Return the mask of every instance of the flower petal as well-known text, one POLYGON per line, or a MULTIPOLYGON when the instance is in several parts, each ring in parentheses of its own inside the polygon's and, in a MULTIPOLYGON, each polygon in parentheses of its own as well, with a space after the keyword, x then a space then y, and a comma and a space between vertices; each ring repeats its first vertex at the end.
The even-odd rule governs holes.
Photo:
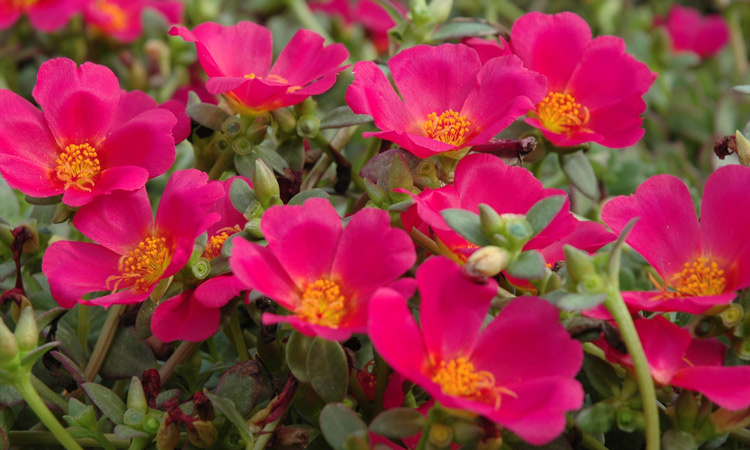
POLYGON ((750 377, 750 367, 746 366, 733 367, 711 366, 687 367, 678 371, 672 379, 671 384, 682 388, 699 392, 721 407, 730 411, 737 411, 750 407, 750 385, 747 381, 750 377))
POLYGON ((193 342, 201 342, 212 336, 218 329, 221 313, 219 308, 206 307, 193 296, 194 290, 189 289, 184 291, 179 295, 163 301, 156 307, 151 320, 151 328, 155 337, 164 342, 183 340, 193 342))
POLYGON ((198 285, 193 294, 193 299, 207 308, 220 308, 226 305, 233 298, 239 295, 247 287, 238 278, 230 274, 215 277, 205 281, 198 285))
POLYGON ((324 46, 324 39, 318 34, 310 30, 300 29, 294 35, 287 45, 282 50, 270 71, 268 75, 276 75, 287 81, 292 86, 303 86, 326 75, 339 72, 345 68, 339 66, 348 58, 349 54, 344 45, 339 43, 324 46))
POLYGON ((347 90, 345 98, 346 102, 353 111, 358 114, 366 114, 372 116, 377 127, 382 130, 389 131, 396 131, 401 133, 410 128, 410 124, 414 121, 405 107, 404 103, 398 96, 385 75, 375 63, 368 61, 363 61, 355 64, 353 71, 354 75, 354 80, 347 90))
POLYGON ((233 241, 233 249, 229 260, 232 271, 239 281, 243 283, 245 288, 253 289, 273 299, 289 310, 294 309, 299 303, 299 298, 296 287, 285 270, 270 249, 238 238, 233 241))

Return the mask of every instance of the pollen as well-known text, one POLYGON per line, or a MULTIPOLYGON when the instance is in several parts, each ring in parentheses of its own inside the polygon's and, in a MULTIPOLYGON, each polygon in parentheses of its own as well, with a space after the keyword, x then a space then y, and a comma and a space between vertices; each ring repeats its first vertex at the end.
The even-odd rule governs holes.
POLYGON ((706 296, 718 295, 724 292, 726 284, 726 280, 725 273, 716 262, 704 257, 698 257, 694 261, 685 263, 683 269, 680 273, 674 275, 671 281, 671 285, 675 288, 676 294, 681 297, 706 296))
POLYGON ((589 131, 586 126, 590 118, 588 108, 578 103, 572 95, 567 93, 553 92, 549 92, 546 96, 536 107, 537 111, 532 114, 537 116, 545 128, 555 133, 562 134, 570 134, 581 131, 589 131))
POLYGON ((224 243, 230 236, 242 230, 241 229, 238 224, 233 227, 225 227, 220 229, 213 235, 209 238, 202 257, 211 260, 215 258, 221 254, 221 250, 224 243))
POLYGON ((171 261, 172 255, 164 237, 147 237, 126 255, 121 256, 118 265, 119 275, 111 276, 106 280, 107 286, 114 292, 121 288, 131 287, 138 292, 145 292, 160 279, 171 261))
POLYGON ((306 321, 313 324, 334 328, 338 327, 347 314, 346 299, 342 294, 340 287, 336 282, 322 278, 309 284, 301 296, 301 304, 294 309, 294 313, 301 318, 306 321))
POLYGON ((471 123, 466 117, 451 109, 449 109, 438 115, 434 112, 429 114, 426 122, 422 125, 427 136, 438 141, 458 147, 468 140, 471 134, 471 123))
POLYGON ((497 386, 494 375, 487 371, 477 371, 472 363, 462 356, 448 361, 442 361, 432 380, 437 383, 445 394, 483 403, 493 404, 496 410, 500 408, 502 394, 517 398, 516 394, 511 390, 497 386))
POLYGON ((65 183, 64 189, 72 188, 90 192, 95 183, 95 180, 101 169, 96 149, 87 143, 79 145, 72 144, 65 147, 56 160, 56 175, 59 180, 65 183))

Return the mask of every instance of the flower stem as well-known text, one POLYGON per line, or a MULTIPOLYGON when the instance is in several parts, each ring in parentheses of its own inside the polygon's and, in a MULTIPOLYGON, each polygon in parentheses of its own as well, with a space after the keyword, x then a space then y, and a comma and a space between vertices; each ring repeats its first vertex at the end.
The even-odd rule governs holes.
POLYGON ((266 446, 273 435, 276 429, 280 423, 285 414, 282 414, 276 419, 270 423, 265 426, 257 438, 251 450, 263 450, 266 446))
POLYGON ((124 311, 127 305, 114 305, 109 308, 108 313, 100 334, 93 351, 84 371, 84 375, 87 380, 91 381, 95 378, 105 359, 115 335, 119 324, 119 317, 124 311))
MULTIPOLYGON (((57 437, 52 433, 45 431, 8 431, 8 439, 11 445, 26 448, 31 448, 35 445, 52 445, 59 444, 57 437)), ((119 439, 113 434, 104 434, 104 436, 113 447, 118 448, 128 448, 129 444, 129 440, 119 439)), ((99 447, 101 444, 92 438, 79 438, 75 440, 77 444, 83 447, 99 447)))
POLYGON ((214 164, 208 173, 209 179, 213 180, 217 180, 222 174, 230 165, 234 160, 235 152, 229 148, 224 150, 223 150, 219 157, 214 164))
POLYGON ((231 315, 229 323, 229 327, 232 339, 240 361, 246 361, 250 359, 249 356, 248 351, 242 332, 239 321, 238 310, 234 310, 236 311, 231 315))
POLYGON ((12 384, 35 414, 55 437, 58 443, 68 450, 82 450, 82 448, 66 431, 47 407, 42 399, 34 388, 28 376, 21 376, 12 384))
POLYGON ((174 374, 175 368, 191 357, 201 344, 200 342, 183 341, 165 363, 159 370, 160 377, 163 384, 167 382, 174 374))
POLYGON ((385 409, 383 404, 385 395, 392 370, 385 360, 376 353, 374 356, 376 367, 375 365, 376 379, 376 389, 375 406, 373 416, 374 417, 385 409))

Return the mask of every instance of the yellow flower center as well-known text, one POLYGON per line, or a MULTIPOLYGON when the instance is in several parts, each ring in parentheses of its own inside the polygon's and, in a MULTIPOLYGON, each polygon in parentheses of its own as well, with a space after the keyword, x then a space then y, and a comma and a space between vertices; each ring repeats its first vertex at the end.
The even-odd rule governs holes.
POLYGON ((56 160, 57 165, 56 170, 56 174, 57 178, 65 183, 64 190, 73 187, 85 191, 90 191, 95 183, 95 179, 101 169, 97 154, 96 149, 87 143, 79 145, 72 144, 65 147, 56 160))
POLYGON ((40 0, 10 0, 9 2, 12 9, 25 9, 30 7, 36 4, 40 0))
POLYGON ((215 258, 221 254, 221 250, 224 243, 230 236, 242 230, 241 229, 238 224, 233 227, 226 227, 218 230, 217 233, 209 238, 206 247, 202 256, 207 259, 210 260, 215 258))
POLYGON ((673 276, 671 283, 680 297, 704 296, 720 295, 724 292, 726 284, 726 279, 724 270, 720 269, 717 263, 705 257, 699 257, 691 262, 685 263, 683 270, 679 273, 673 276))
POLYGON ((470 137, 471 131, 471 123, 466 117, 451 109, 447 109, 438 116, 435 112, 429 114, 426 121, 423 125, 423 129, 428 137, 457 147, 461 146, 470 137))
POLYGON ((124 30, 128 24, 128 17, 126 12, 119 5, 107 0, 97 0, 95 5, 98 10, 109 17, 110 21, 108 27, 116 31, 124 30))
POLYGON ((580 131, 591 131, 585 128, 589 120, 589 112, 588 108, 578 103, 572 95, 558 92, 549 92, 546 96, 536 107, 537 111, 532 114, 537 116, 544 127, 550 131, 560 134, 571 134, 580 131))
POLYGON ((345 298, 341 293, 340 287, 336 282, 322 278, 309 284, 301 296, 301 304, 294 309, 294 313, 304 320, 310 323, 333 328, 337 328, 347 313, 346 302, 345 298))
POLYGON ((487 371, 477 371, 472 363, 462 356, 447 362, 442 360, 432 380, 441 386, 442 391, 448 395, 465 398, 470 400, 494 405, 495 409, 500 409, 502 394, 517 398, 516 394, 509 389, 497 386, 494 375, 487 371))
POLYGON ((126 255, 121 256, 118 266, 119 275, 111 276, 106 280, 108 289, 112 285, 113 292, 120 288, 121 283, 125 283, 125 287, 131 287, 138 292, 145 292, 158 281, 170 263, 172 255, 166 244, 166 239, 162 237, 147 237, 126 255))

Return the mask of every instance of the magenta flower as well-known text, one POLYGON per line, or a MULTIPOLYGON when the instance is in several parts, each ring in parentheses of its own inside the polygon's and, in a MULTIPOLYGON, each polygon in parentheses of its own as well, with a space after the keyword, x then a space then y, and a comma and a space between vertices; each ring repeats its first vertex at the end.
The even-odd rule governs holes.
POLYGON ((697 9, 674 4, 671 8, 665 21, 664 25, 672 41, 672 47, 676 52, 687 51, 693 52, 702 58, 706 58, 715 54, 725 47, 729 40, 729 28, 722 15, 714 14, 703 17, 697 9))
POLYGON ((697 314, 703 313, 713 306, 728 304, 736 297, 737 291, 750 286, 750 238, 746 231, 750 226, 750 168, 736 165, 720 168, 708 178, 703 195, 700 223, 697 218, 689 190, 682 181, 672 175, 658 175, 650 178, 638 187, 634 195, 616 197, 603 206, 602 219, 615 233, 619 233, 627 222, 636 217, 640 218, 625 241, 652 265, 663 281, 652 280, 658 290, 647 292, 624 292, 623 297, 628 304, 639 309, 651 311, 681 311, 697 314))
MULTIPOLYGON (((557 189, 545 189, 540 181, 524 168, 505 165, 499 158, 485 154, 471 154, 462 159, 457 165, 453 184, 435 190, 427 189, 415 198, 415 205, 401 217, 407 231, 416 226, 429 233, 427 226, 431 230, 439 245, 450 252, 456 262, 463 263, 478 247, 466 240, 448 226, 440 213, 443 209, 456 208, 478 213, 480 204, 484 202, 500 214, 526 214, 535 203, 544 198, 555 195, 567 195, 564 191, 557 189)), ((547 227, 524 246, 524 250, 542 249, 572 234, 578 225, 578 221, 569 211, 568 197, 559 213, 547 227)), ((592 235, 600 238, 600 232, 592 235)), ((553 252, 554 258, 559 255, 553 252)))
POLYGON ((399 93, 395 92, 388 79, 375 63, 367 61, 357 63, 354 68, 355 79, 346 92, 346 101, 355 113, 371 115, 380 132, 363 133, 365 137, 373 136, 394 142, 420 158, 425 158, 441 153, 452 152, 485 143, 513 122, 516 118, 525 114, 543 98, 546 88, 545 77, 523 68, 521 61, 513 56, 492 59, 483 66, 476 51, 464 45, 444 44, 436 47, 421 45, 404 50, 389 61, 389 68, 399 93))
POLYGON ((145 188, 135 191, 118 191, 106 196, 99 197, 80 209, 73 218, 73 223, 79 231, 96 243, 69 241, 59 241, 52 243, 46 252, 42 265, 43 271, 48 278, 53 298, 63 307, 72 308, 78 302, 104 306, 142 302, 149 296, 158 282, 175 274, 186 264, 192 253, 195 239, 219 219, 219 215, 210 211, 211 207, 224 193, 219 183, 207 184, 208 176, 204 173, 191 169, 174 173, 167 184, 154 219, 145 188), (105 290, 112 293, 93 299, 83 299, 86 294, 105 290))
POLYGON ((84 0, 23 0, 17 1, 13 0, 0 2, 0 30, 6 29, 14 24, 24 12, 28 17, 29 21, 34 28, 46 32, 53 32, 64 26, 74 14, 80 11, 84 4, 84 0))
POLYGON ((505 39, 498 36, 497 40, 491 40, 474 37, 463 39, 461 43, 474 49, 478 54, 482 63, 483 64, 493 58, 501 56, 512 55, 513 53, 505 39))
POLYGON ((144 99, 145 94, 128 93, 120 90, 117 78, 107 67, 86 63, 79 67, 70 59, 58 58, 45 62, 39 69, 37 84, 32 95, 42 107, 42 112, 20 96, 7 90, 0 90, 0 110, 5 112, 0 118, 0 171, 10 186, 34 197, 47 197, 63 194, 62 203, 76 207, 84 205, 98 196, 118 190, 135 190, 143 187, 148 179, 162 174, 169 169, 175 158, 175 143, 172 132, 176 122, 174 114, 163 108, 156 108, 156 101, 144 99))
POLYGON ((184 3, 178 0, 89 0, 84 10, 84 18, 87 24, 123 43, 133 42, 141 36, 143 30, 142 23, 142 16, 144 9, 149 8, 157 12, 170 24, 176 24, 182 22, 184 10, 184 3))
POLYGON ((417 281, 421 295, 420 312, 421 329, 416 323, 404 297, 396 291, 386 288, 379 290, 370 303, 369 333, 375 349, 394 369, 420 386, 444 406, 472 411, 503 425, 531 444, 538 445, 551 441, 565 429, 565 412, 579 408, 583 401, 583 389, 574 378, 581 366, 583 355, 580 343, 572 339, 559 323, 559 311, 546 301, 533 297, 519 298, 505 307, 495 319, 482 329, 492 299, 497 291, 497 284, 491 279, 485 284, 479 284, 465 276, 458 265, 444 257, 432 257, 417 269, 417 281))
POLYGON ((272 34, 266 27, 249 22, 243 21, 234 26, 224 26, 216 23, 206 22, 194 28, 192 32, 184 27, 172 27, 170 35, 178 35, 188 42, 195 42, 199 60, 209 79, 206 85, 208 91, 214 94, 223 93, 235 112, 253 114, 296 104, 311 96, 326 92, 335 82, 337 73, 345 69, 340 65, 350 56, 342 44, 323 45, 324 39, 312 31, 301 29, 292 38, 272 66, 272 34))
POLYGON ((607 147, 616 148, 630 146, 639 141, 643 135, 641 114, 647 107, 642 97, 649 89, 657 75, 626 52, 625 43, 620 37, 602 36, 593 39, 588 24, 578 15, 568 12, 551 15, 533 12, 520 17, 514 24, 511 31, 511 46, 527 67, 546 76, 548 81, 548 91, 526 122, 537 128, 555 145, 567 147, 587 142, 596 142, 607 147))
MULTIPOLYGON (((653 379, 661 386, 670 385, 701 393, 722 408, 732 411, 740 410, 750 407, 750 385, 747 381, 750 377, 750 366, 723 367, 723 360, 728 347, 717 339, 693 339, 689 331, 679 327, 660 315, 656 315, 653 319, 642 319, 635 321, 636 330, 643 345, 653 379)), ((604 339, 600 339, 596 344, 606 350, 607 359, 632 368, 632 361, 629 355, 619 353, 608 345, 604 339)))
MULTIPOLYGON (((181 294, 160 302, 153 314, 151 325, 153 334, 163 342, 182 340, 197 342, 205 340, 217 331, 221 316, 220 309, 246 288, 233 274, 229 273, 198 282, 198 285, 185 290, 181 294)), ((239 175, 224 181, 211 182, 223 187, 223 197, 212 205, 210 211, 218 214, 221 218, 206 230, 208 235, 207 244, 202 256, 210 261, 219 256, 224 242, 232 235, 242 230, 246 220, 243 214, 237 211, 231 203, 230 190, 232 182, 236 179, 242 179, 252 187, 251 181, 239 175)))
POLYGON ((234 240, 230 264, 235 275, 246 285, 271 298, 291 312, 284 316, 263 314, 263 323, 288 322, 299 331, 310 336, 318 335, 331 340, 347 340, 352 333, 365 333, 367 326, 367 307, 371 296, 376 289, 395 283, 395 287, 406 292, 413 289, 413 280, 406 279, 395 282, 416 260, 414 245, 406 232, 391 227, 388 214, 384 211, 370 208, 362 210, 353 215, 343 230, 341 220, 332 205, 325 199, 312 198, 300 206, 275 206, 266 211, 262 217, 261 229, 268 242, 266 247, 239 239, 234 240))

